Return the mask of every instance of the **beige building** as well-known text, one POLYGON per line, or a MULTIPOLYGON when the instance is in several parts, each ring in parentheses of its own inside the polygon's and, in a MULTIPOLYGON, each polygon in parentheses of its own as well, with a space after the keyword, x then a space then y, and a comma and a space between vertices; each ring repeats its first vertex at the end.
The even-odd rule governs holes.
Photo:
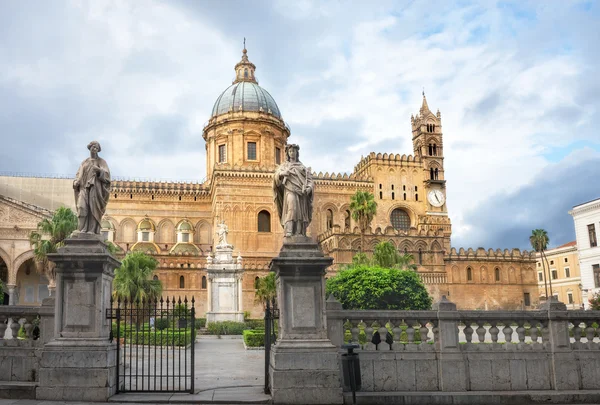
POLYGON ((546 300, 546 287, 548 292, 552 291, 551 295, 557 297, 559 301, 565 303, 569 309, 580 309, 583 303, 582 298, 582 287, 577 245, 576 240, 544 252, 545 258, 545 268, 542 263, 542 259, 540 254, 536 254, 536 266, 540 300, 546 300), (552 285, 552 289, 550 291, 550 281, 552 285), (546 274, 544 278, 544 267, 546 274))
MULTIPOLYGON (((242 256, 245 270, 243 282, 243 308, 258 317, 263 309, 254 302, 254 281, 267 273, 270 261, 279 251, 282 241, 282 231, 273 201, 272 178, 275 169, 285 157, 283 152, 288 140, 292 143, 291 131, 273 97, 259 85, 254 75, 256 67, 250 62, 244 49, 242 59, 235 67, 235 80, 217 99, 202 134, 207 155, 206 180, 202 183, 185 183, 115 180, 103 225, 104 236, 126 251, 139 250, 154 255, 160 264, 155 276, 163 282, 165 295, 195 296, 200 313, 204 313, 207 297, 206 256, 213 247, 213 236, 217 221, 225 220, 230 232, 228 240, 242 256)), ((350 262, 360 243, 360 231, 349 215, 350 197, 358 190, 370 191, 376 196, 378 211, 367 233, 364 250, 369 253, 380 241, 390 241, 400 252, 413 254, 421 276, 435 300, 446 294, 461 308, 485 309, 506 308, 535 308, 538 303, 534 253, 515 249, 451 249, 451 224, 446 197, 446 179, 441 112, 431 112, 424 94, 418 113, 410 118, 412 154, 372 153, 359 160, 352 173, 314 173, 315 185, 313 221, 307 232, 335 260, 330 273, 335 273, 341 264, 350 262)), ((0 176, 0 193, 53 209, 60 204, 73 206, 72 179, 37 179, 0 176)), ((18 271, 11 263, 7 271, 12 274, 18 271)), ((15 275, 8 277, 15 284, 15 275)))

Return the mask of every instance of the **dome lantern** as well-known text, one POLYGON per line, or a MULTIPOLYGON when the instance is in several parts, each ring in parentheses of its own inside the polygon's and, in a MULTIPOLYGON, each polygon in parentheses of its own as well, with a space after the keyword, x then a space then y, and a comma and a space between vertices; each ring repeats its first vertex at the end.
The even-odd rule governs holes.
POLYGON ((253 63, 249 61, 245 44, 245 38, 244 41, 244 46, 243 53, 241 61, 236 64, 235 67, 236 76, 233 84, 240 82, 250 82, 258 84, 258 82, 255 77, 255 71, 256 67, 253 63))

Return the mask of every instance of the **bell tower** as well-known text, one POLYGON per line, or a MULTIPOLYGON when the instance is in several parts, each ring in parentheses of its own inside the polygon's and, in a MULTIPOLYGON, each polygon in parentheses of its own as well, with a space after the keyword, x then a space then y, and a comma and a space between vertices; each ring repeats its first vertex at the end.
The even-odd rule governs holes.
POLYGON ((412 136, 414 152, 416 156, 420 157, 425 175, 424 187, 427 193, 428 213, 432 213, 436 214, 447 213, 445 197, 444 161, 443 148, 443 139, 441 119, 441 114, 439 109, 436 114, 430 111, 424 92, 423 93, 422 105, 417 116, 411 116, 412 136))

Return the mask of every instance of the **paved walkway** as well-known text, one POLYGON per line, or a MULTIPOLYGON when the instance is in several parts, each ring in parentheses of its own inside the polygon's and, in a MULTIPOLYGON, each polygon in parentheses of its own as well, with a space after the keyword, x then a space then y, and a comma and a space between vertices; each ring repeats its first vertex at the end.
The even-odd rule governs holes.
MULTIPOLYGON (((113 405, 123 404, 132 405, 138 403, 187 403, 208 404, 212 403, 227 404, 244 404, 271 403, 271 397, 263 393, 264 387, 264 350, 244 350, 242 339, 222 339, 216 338, 202 338, 196 342, 195 351, 195 394, 149 393, 131 393, 114 395, 109 401, 113 405)), ((0 399, 0 405, 74 405, 85 404, 85 402, 67 402, 0 399)))

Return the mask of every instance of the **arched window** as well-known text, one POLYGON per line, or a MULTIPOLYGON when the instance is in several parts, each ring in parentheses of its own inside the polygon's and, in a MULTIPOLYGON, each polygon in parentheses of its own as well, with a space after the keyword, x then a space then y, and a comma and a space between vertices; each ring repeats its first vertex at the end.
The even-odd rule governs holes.
POLYGON ((271 216, 269 212, 265 210, 263 210, 259 212, 258 217, 258 232, 271 232, 271 216))
POLYGON ((406 193, 403 193, 403 199, 406 200, 406 193))
POLYGON ((257 276, 256 275, 254 282, 254 288, 257 289, 258 289, 259 285, 259 280, 261 279, 257 276))
POLYGON ((397 208, 392 211, 390 218, 391 223, 394 229, 399 230, 408 230, 411 224, 409 215, 404 210, 397 208))
POLYGON ((154 275, 153 278, 154 281, 158 281, 159 279, 157 275, 154 275))
POLYGON ((244 69, 244 77, 247 78, 248 78, 248 69, 244 69))
POLYGON ((467 281, 472 281, 472 269, 469 267, 467 267, 467 281))
POLYGON ((428 151, 429 151, 429 155, 432 156, 433 154, 433 149, 432 144, 429 144, 428 151))
POLYGON ((432 168, 430 168, 430 179, 433 180, 434 180, 434 169, 432 168))
POLYGON ((328 230, 333 228, 333 213, 331 209, 327 209, 326 214, 326 226, 328 230))
POLYGON ((351 216, 350 211, 346 210, 345 213, 344 221, 344 225, 345 229, 350 229, 351 225, 351 216))
POLYGON ((437 156, 437 149, 436 144, 433 144, 433 156, 437 156))
POLYGON ((207 289, 207 280, 206 276, 202 276, 201 283, 201 289, 207 289))
POLYGON ((418 254, 418 263, 421 264, 422 264, 422 249, 419 249, 418 254))
POLYGON ((500 281, 500 270, 499 268, 495 268, 495 281, 498 282, 500 281))
POLYGON ((184 276, 180 276, 179 283, 179 288, 181 289, 185 288, 185 281, 184 276))

